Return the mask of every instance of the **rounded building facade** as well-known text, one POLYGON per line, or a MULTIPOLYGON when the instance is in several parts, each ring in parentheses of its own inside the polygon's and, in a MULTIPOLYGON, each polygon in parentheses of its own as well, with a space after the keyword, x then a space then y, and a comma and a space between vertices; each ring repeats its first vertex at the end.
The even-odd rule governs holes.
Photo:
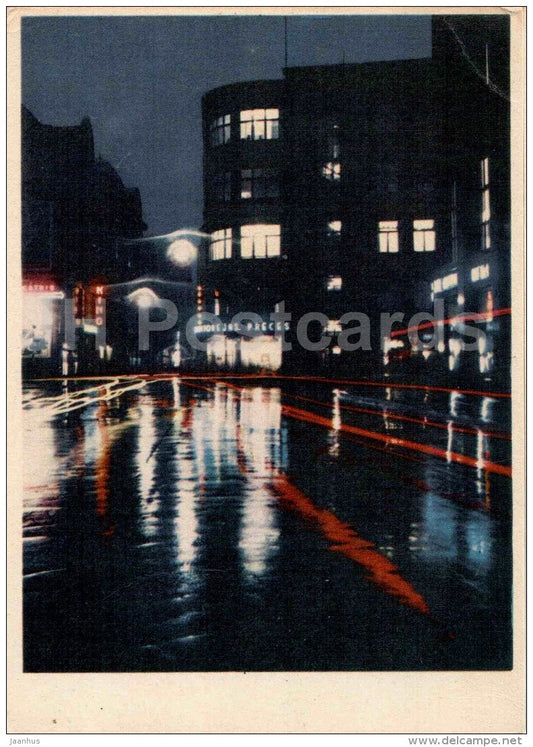
POLYGON ((281 364, 281 339, 270 317, 282 296, 282 272, 283 258, 281 228, 282 224, 281 192, 282 146, 280 135, 280 115, 283 80, 251 82, 224 86, 205 95, 203 99, 204 179, 204 231, 207 237, 202 249, 201 270, 202 285, 198 289, 198 311, 214 313, 220 320, 207 340, 207 362, 217 367, 237 367, 277 370, 281 364), (236 314, 242 320, 236 332, 232 322, 236 314))

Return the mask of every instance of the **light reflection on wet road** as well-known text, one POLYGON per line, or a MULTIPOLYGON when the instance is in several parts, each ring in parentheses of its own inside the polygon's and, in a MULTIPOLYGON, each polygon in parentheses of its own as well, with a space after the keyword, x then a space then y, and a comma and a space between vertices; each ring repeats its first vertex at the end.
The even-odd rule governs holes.
POLYGON ((160 377, 145 380, 126 377, 106 381, 30 382, 25 386, 24 563, 25 671, 199 671, 495 669, 511 667, 511 506, 509 400, 480 394, 269 379, 254 381, 160 377))

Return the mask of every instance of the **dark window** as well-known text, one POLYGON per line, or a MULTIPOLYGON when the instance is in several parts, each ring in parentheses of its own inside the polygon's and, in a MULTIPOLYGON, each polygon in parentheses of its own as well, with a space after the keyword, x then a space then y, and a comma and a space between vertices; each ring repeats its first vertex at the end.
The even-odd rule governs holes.
POLYGON ((241 199, 253 199, 274 198, 279 196, 279 186, 275 170, 273 169, 243 169, 241 172, 241 188, 240 193, 241 199))
POLYGON ((231 130, 231 116, 227 114, 218 117, 212 120, 210 126, 210 142, 211 146, 216 146, 224 144, 230 140, 231 130))
POLYGON ((214 176, 212 183, 212 199, 216 202, 227 202, 231 200, 231 172, 224 172, 214 176))

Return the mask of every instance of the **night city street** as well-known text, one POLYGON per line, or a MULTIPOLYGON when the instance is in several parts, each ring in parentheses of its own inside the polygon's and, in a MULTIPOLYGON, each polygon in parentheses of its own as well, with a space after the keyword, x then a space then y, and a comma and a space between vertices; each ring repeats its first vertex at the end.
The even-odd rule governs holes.
POLYGON ((24 669, 28 672, 139 671, 457 670, 510 668, 512 664, 511 607, 511 483, 510 396, 407 385, 251 375, 167 375, 27 381, 24 386, 24 669))
POLYGON ((15 209, 7 276, 14 290, 8 336, 20 338, 20 356, 9 369, 8 422, 14 468, 9 493, 9 723, 21 735, 367 734, 409 735, 518 734, 525 724, 525 414, 525 290, 523 87, 519 67, 525 60, 525 12, 520 8, 341 8, 167 8, 11 8, 21 95, 9 108, 15 209))

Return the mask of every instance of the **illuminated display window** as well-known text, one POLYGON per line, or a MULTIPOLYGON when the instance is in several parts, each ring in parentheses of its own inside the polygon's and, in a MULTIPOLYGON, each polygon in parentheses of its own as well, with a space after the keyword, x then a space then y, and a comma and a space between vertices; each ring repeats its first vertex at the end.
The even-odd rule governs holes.
POLYGON ((215 202, 229 202, 231 199, 231 172, 222 172, 222 173, 215 175, 212 181, 212 197, 215 202))
POLYGON ((259 109, 241 111, 240 116, 240 135, 241 139, 257 140, 264 140, 277 139, 279 136, 279 109, 275 108, 259 109))
POLYGON ((442 290, 445 291, 451 288, 455 288, 458 284, 458 274, 455 272, 447 275, 442 278, 442 290))
POLYGON ((457 287, 458 283, 458 272, 453 272, 441 278, 435 279, 431 284, 431 289, 433 294, 441 293, 450 289, 457 287))
MULTIPOLYGON (((251 367, 259 367, 263 369, 275 371, 281 367, 282 357, 282 341, 281 336, 277 337, 264 335, 260 335, 249 340, 242 338, 240 345, 240 349, 241 365, 246 368, 251 367)), ((255 430, 259 427, 258 416, 264 424, 265 414, 268 422, 269 407, 266 412, 264 400, 261 408, 256 411, 256 418, 249 420, 255 430)))
POLYGON ((484 158, 481 162, 481 229, 482 249, 486 250, 491 248, 490 220, 491 218, 490 197, 489 166, 489 158, 484 158))
POLYGON ((330 275, 327 279, 326 285, 327 291, 342 291, 342 277, 337 275, 330 275))
POLYGON ((399 249, 398 221, 380 221, 378 225, 378 230, 379 252, 382 253, 398 253, 399 249))
POLYGON ((322 176, 331 181, 336 181, 340 180, 341 176, 341 166, 340 162, 336 161, 328 161, 322 168, 322 176))
POLYGON ((254 224, 241 226, 241 258, 245 259, 256 258, 266 258, 275 257, 280 255, 280 224, 254 224))
POLYGON ((489 278, 490 274, 490 264, 484 264, 471 268, 471 281, 475 282, 489 278))
POLYGON ((240 193, 241 199, 251 199, 274 198, 279 196, 279 186, 275 169, 245 169, 241 170, 241 188, 240 193))
POLYGON ((59 329, 57 308, 55 303, 59 296, 56 292, 29 291, 24 293, 22 312, 22 356, 36 358, 49 358, 52 354, 52 340, 59 329))
POLYGON ((211 146, 215 147, 229 142, 231 134, 231 116, 227 114, 218 117, 212 120, 209 129, 209 137, 211 146))
POLYGON ((442 278, 438 278, 432 282, 431 286, 433 293, 438 293, 442 292, 442 278))
POLYGON ((232 228, 226 228, 215 231, 211 234, 210 245, 210 255, 212 260, 230 259, 232 255, 232 228))
POLYGON ((415 252, 430 252, 435 251, 436 237, 434 223, 434 219, 426 219, 422 220, 413 220, 413 247, 415 252))

